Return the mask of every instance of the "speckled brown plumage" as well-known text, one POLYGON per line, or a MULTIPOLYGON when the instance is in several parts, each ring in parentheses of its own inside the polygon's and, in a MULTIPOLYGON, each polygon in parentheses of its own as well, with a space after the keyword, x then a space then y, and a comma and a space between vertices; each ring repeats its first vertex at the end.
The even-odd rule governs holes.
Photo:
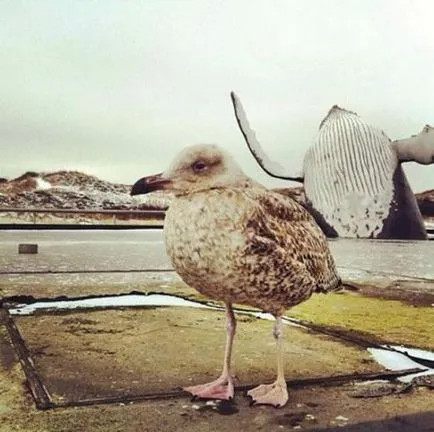
POLYGON ((305 300, 315 291, 327 291, 337 288, 339 281, 326 239, 307 211, 293 200, 272 192, 253 182, 249 181, 235 188, 219 188, 182 195, 174 199, 166 215, 165 228, 165 237, 167 252, 177 272, 185 282, 211 298, 231 303, 242 303, 257 307, 277 315, 282 314, 284 310, 305 300))
POLYGON ((207 296, 225 302, 227 321, 227 336, 222 376, 210 383, 185 388, 196 397, 206 398, 229 399, 235 395, 230 360, 236 323, 232 303, 241 303, 256 307, 273 314, 276 318, 273 334, 277 343, 277 379, 273 384, 261 385, 247 392, 255 403, 283 406, 289 398, 284 377, 281 344, 282 324, 281 315, 288 307, 293 306, 309 298, 313 292, 326 292, 337 288, 340 282, 325 236, 307 211, 295 201, 265 188, 246 176, 230 156, 215 145, 200 145, 189 147, 179 154, 164 173, 140 179, 133 187, 132 194, 146 193, 158 189, 170 189, 175 196, 166 214, 164 230, 166 249, 176 271, 186 283, 207 296))

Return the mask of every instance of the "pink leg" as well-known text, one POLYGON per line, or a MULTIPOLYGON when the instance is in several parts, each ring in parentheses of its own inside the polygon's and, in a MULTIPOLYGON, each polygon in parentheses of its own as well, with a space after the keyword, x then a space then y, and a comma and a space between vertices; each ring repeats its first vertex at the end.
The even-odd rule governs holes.
POLYGON ((277 407, 281 407, 285 405, 288 399, 288 394, 287 387, 284 375, 282 356, 282 321, 280 316, 276 318, 276 322, 274 326, 273 332, 277 345, 277 378, 274 383, 267 385, 261 385, 247 392, 247 394, 251 397, 254 404, 265 404, 277 407))
POLYGON ((206 399, 215 399, 228 400, 233 398, 234 394, 234 389, 233 380, 230 371, 231 356, 233 340, 236 328, 236 321, 231 304, 226 304, 226 319, 227 333, 225 351, 223 368, 221 376, 217 379, 209 383, 201 385, 187 387, 183 389, 196 397, 206 399))

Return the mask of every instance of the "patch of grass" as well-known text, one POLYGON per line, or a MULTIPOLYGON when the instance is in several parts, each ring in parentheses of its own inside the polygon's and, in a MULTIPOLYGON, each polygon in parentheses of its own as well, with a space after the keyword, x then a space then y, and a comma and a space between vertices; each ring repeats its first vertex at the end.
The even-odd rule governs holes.
POLYGON ((289 312, 291 316, 319 324, 341 327, 369 333, 397 343, 429 349, 434 349, 434 307, 415 307, 396 300, 387 300, 376 298, 366 297, 357 293, 344 292, 325 295, 315 295, 307 301, 293 308, 289 312))

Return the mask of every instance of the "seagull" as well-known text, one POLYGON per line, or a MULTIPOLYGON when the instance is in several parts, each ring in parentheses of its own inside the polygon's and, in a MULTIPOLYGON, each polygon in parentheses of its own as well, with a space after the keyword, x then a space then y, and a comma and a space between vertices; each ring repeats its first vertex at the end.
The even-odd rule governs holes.
POLYGON ((174 197, 166 214, 164 226, 164 237, 166 250, 174 268, 185 283, 212 299, 224 302, 226 314, 226 340, 223 367, 220 377, 210 383, 183 388, 197 398, 231 400, 234 396, 234 385, 231 370, 231 355, 236 326, 233 304, 245 304, 272 314, 275 318, 273 332, 277 348, 277 379, 271 384, 263 384, 247 392, 254 404, 264 404, 279 407, 285 405, 289 397, 284 374, 282 354, 282 316, 285 310, 306 300, 315 292, 328 292, 338 289, 341 284, 326 238, 309 213, 300 205, 292 199, 271 191, 247 176, 229 153, 214 144, 200 144, 186 147, 174 159, 168 168, 162 173, 141 178, 132 186, 131 195, 145 194, 157 190, 170 191, 174 197))

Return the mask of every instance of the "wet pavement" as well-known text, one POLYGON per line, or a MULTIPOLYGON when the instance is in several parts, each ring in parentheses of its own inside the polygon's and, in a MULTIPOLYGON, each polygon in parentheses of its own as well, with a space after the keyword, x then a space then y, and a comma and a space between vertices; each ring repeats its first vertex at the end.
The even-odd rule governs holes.
MULTIPOLYGON (((119 270, 163 269, 171 267, 164 248, 162 230, 127 230, 123 231, 82 231, 0 231, 0 270, 5 271, 31 271, 42 270, 46 271, 103 270, 119 270), (36 255, 17 255, 18 243, 38 243, 40 252, 36 255)), ((391 280, 405 276, 416 278, 434 278, 434 243, 429 241, 395 241, 339 239, 330 241, 330 248, 343 277, 361 281, 367 277, 391 280)))

